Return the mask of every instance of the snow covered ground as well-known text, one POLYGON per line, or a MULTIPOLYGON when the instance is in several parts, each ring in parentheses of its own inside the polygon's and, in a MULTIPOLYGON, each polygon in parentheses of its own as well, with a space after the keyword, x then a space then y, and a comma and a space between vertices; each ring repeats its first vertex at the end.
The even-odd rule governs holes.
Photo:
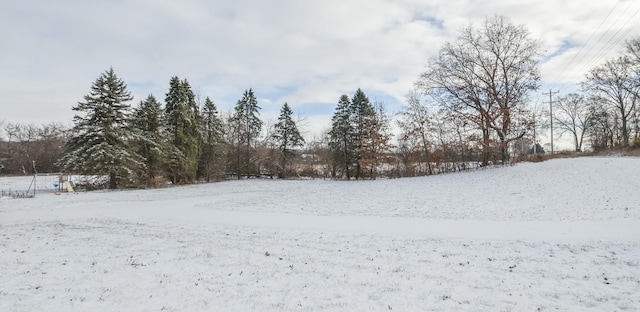
MULTIPOLYGON (((369 181, 303 181, 249 180, 140 191, 95 192, 56 196, 51 191, 30 199, 0 198, 0 311, 417 311, 567 311, 572 310, 639 311, 640 303, 640 158, 578 158, 422 178, 369 181)), ((27 178, 0 178, 0 186, 18 188, 27 178)))

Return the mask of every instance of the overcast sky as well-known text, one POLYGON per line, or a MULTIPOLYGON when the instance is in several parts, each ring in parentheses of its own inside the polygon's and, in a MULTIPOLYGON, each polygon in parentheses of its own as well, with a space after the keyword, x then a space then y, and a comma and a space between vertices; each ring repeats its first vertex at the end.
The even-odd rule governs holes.
POLYGON ((526 0, 519 1, 427 0, 331 0, 315 1, 293 0, 180 1, 136 0, 21 0, 0 2, 0 122, 41 124, 55 121, 71 125, 74 112, 70 109, 87 94, 96 78, 111 66, 126 83, 135 98, 131 105, 135 106, 150 93, 163 102, 172 76, 188 79, 195 92, 202 98, 209 96, 222 112, 231 110, 246 88, 254 88, 265 121, 274 120, 284 102, 288 102, 296 114, 306 118, 305 129, 309 137, 330 126, 330 117, 341 94, 352 95, 357 88, 362 88, 372 101, 384 101, 390 112, 398 109, 429 58, 435 55, 443 43, 455 39, 461 28, 471 24, 479 26, 486 18, 497 14, 509 17, 514 24, 522 24, 531 32, 531 38, 543 41, 545 56, 541 61, 542 89, 532 94, 534 101, 543 102, 541 93, 552 88, 561 90, 559 96, 576 90, 575 86, 589 69, 620 52, 624 41, 640 34, 640 0, 526 0))

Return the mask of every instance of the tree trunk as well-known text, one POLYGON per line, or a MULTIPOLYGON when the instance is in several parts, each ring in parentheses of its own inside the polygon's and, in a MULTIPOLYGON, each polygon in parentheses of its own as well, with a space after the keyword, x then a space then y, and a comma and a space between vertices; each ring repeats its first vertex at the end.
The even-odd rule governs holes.
POLYGON ((279 178, 284 179, 285 179, 286 171, 286 151, 287 150, 283 151, 283 154, 281 168, 281 172, 279 178))
POLYGON ((117 179, 116 172, 111 171, 109 175, 109 189, 113 189, 112 190, 117 188, 117 179))
POLYGON ((627 127, 627 120, 624 115, 624 111, 621 119, 622 123, 622 141, 623 139, 622 146, 625 147, 629 147, 629 135, 627 127))
POLYGON ((348 147, 346 139, 345 138, 344 145, 344 159, 345 163, 346 179, 349 180, 350 180, 349 164, 349 160, 347 147, 348 147))
POLYGON ((421 131, 421 137, 423 145, 423 148, 424 150, 427 163, 428 170, 428 174, 431 175, 433 174, 432 168, 430 162, 430 155, 427 143, 426 136, 424 132, 425 131, 421 131))
POLYGON ((487 166, 488 164, 490 149, 490 139, 489 130, 487 129, 482 129, 483 135, 483 141, 482 162, 482 166, 487 166))
POLYGON ((508 143, 505 139, 504 135, 500 135, 500 141, 501 159, 502 165, 505 165, 507 162, 509 158, 508 149, 508 143))

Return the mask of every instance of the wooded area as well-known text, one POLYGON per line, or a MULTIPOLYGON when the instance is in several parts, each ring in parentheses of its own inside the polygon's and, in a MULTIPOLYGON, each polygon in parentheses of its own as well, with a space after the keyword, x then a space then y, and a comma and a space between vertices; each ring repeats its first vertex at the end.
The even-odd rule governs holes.
POLYGON ((31 174, 37 171, 109 176, 108 188, 158 186, 167 183, 180 184, 236 178, 263 177, 319 177, 351 180, 428 175, 496 164, 504 164, 542 150, 535 132, 545 130, 551 117, 558 133, 569 137, 576 151, 640 147, 640 108, 637 104, 640 93, 640 38, 627 41, 621 54, 593 68, 586 74, 579 93, 566 94, 556 99, 552 115, 532 104, 531 96, 540 92, 539 64, 542 54, 539 41, 532 39, 524 25, 516 25, 503 16, 488 18, 480 27, 466 27, 455 40, 444 44, 437 55, 428 60, 413 89, 409 90, 403 110, 394 114, 389 113, 382 102, 371 102, 363 90, 357 88, 352 95, 344 94, 338 99, 329 129, 319 137, 304 139, 290 105, 284 102, 276 124, 268 125, 260 118, 260 107, 253 89, 246 89, 231 112, 220 112, 211 98, 197 99, 187 79, 172 76, 163 104, 151 94, 134 107, 125 82, 117 76, 113 68, 102 73, 91 86, 90 92, 72 108, 76 113, 72 128, 56 123, 40 126, 0 121, 0 174, 31 174), (395 125, 400 132, 392 133, 395 125))

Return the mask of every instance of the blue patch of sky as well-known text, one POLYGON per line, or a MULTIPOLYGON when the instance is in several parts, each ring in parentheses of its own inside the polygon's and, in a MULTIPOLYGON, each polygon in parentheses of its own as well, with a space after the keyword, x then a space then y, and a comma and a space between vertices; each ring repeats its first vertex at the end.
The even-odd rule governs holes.
POLYGON ((538 91, 536 92, 540 94, 531 93, 536 96, 531 97, 534 101, 537 97, 537 99, 546 103, 549 101, 548 94, 550 91, 554 92, 559 91, 559 93, 555 93, 553 96, 554 99, 558 97, 563 97, 570 93, 581 93, 580 85, 578 81, 578 83, 564 84, 566 83, 543 83, 538 91), (542 95, 542 93, 546 93, 548 95, 542 95))
MULTIPOLYGON (((259 92, 259 94, 256 94, 259 98, 276 99, 286 97, 287 94, 292 94, 296 92, 298 88, 298 86, 291 85, 289 86, 278 86, 274 87, 269 90, 253 90, 257 93, 259 92)), ((285 103, 281 103, 279 104, 283 104, 285 103)), ((291 104, 293 103, 288 103, 291 104)))
POLYGON ((377 102, 384 104, 385 110, 389 113, 395 113, 400 111, 404 105, 402 101, 395 97, 385 93, 379 93, 375 92, 368 95, 371 103, 373 104, 377 102))
POLYGON ((142 91, 146 89, 147 90, 155 88, 156 84, 153 82, 148 81, 146 82, 139 82, 127 83, 127 87, 131 89, 141 90, 142 91))
POLYGON ((336 106, 334 103, 318 102, 310 102, 308 103, 303 103, 295 106, 294 113, 299 114, 302 116, 324 116, 333 114, 336 106))
POLYGON ((133 83, 124 81, 127 83, 127 89, 131 92, 134 97, 134 102, 138 102, 146 99, 149 94, 153 95, 157 100, 162 102, 164 100, 165 94, 168 90, 168 86, 159 86, 153 82, 133 82, 133 83))
POLYGON ((430 25, 439 30, 444 30, 444 20, 436 18, 436 17, 425 15, 418 13, 414 15, 413 20, 416 21, 422 21, 426 22, 430 25))
POLYGON ((544 63, 552 59, 565 53, 569 50, 578 46, 569 40, 563 40, 562 43, 559 48, 543 58, 542 63, 544 63))

